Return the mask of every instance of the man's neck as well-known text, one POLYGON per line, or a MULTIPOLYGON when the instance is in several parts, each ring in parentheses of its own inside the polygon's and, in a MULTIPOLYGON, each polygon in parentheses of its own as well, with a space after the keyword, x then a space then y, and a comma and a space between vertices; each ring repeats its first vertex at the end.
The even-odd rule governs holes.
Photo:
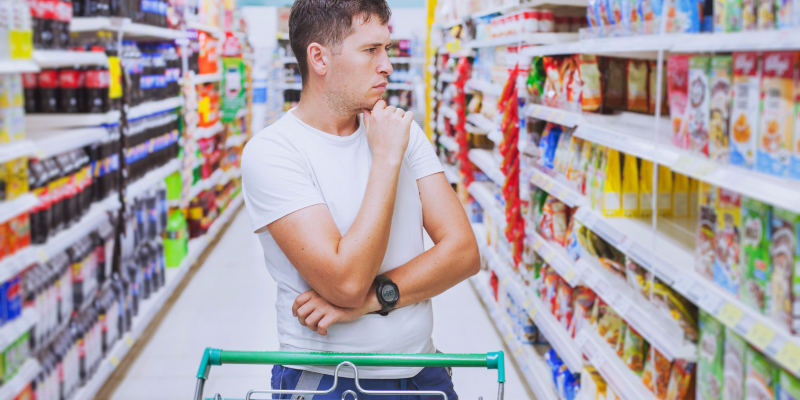
POLYGON ((329 134, 337 136, 348 136, 354 133, 358 127, 358 123, 357 114, 336 112, 328 105, 323 94, 314 92, 313 88, 304 88, 299 104, 293 112, 293 115, 305 123, 314 128, 329 134))

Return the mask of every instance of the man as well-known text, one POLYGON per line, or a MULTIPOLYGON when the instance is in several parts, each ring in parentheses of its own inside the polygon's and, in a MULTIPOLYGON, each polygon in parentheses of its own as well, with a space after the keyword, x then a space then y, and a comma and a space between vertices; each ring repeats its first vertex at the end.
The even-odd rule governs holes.
MULTIPOLYGON (((387 25, 391 12, 385 0, 296 0, 290 14, 290 40, 302 75, 303 87, 300 104, 247 143, 242 162, 245 200, 251 223, 262 244, 268 269, 278 284, 278 330, 282 351, 317 352, 420 353, 436 351, 431 339, 433 320, 430 299, 478 272, 480 263, 476 242, 463 208, 442 173, 443 169, 426 137, 410 113, 385 104, 381 98, 392 70, 387 51, 391 42, 387 25), (423 226, 436 245, 424 252, 423 226)), ((358 368, 365 390, 440 390, 457 400, 448 372, 442 368, 358 368)), ((331 388, 334 367, 274 366, 272 389, 323 390, 331 388)), ((314 399, 341 398, 343 391, 355 389, 352 379, 340 379, 334 395, 314 399)), ((341 375, 352 378, 352 370, 343 367, 341 375)))

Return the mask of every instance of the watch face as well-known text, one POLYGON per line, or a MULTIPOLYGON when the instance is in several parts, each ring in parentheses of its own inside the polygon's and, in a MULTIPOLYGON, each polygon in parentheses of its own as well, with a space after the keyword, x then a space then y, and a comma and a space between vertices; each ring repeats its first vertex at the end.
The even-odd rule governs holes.
POLYGON ((388 303, 389 303, 393 302, 397 300, 397 292, 394 286, 392 285, 386 285, 382 287, 381 291, 381 295, 384 301, 388 303))

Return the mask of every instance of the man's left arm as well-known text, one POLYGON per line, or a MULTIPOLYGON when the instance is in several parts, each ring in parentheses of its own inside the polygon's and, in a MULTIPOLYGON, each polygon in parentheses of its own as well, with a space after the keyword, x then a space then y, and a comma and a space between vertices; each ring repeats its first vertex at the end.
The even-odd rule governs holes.
MULTIPOLYGON (((397 285, 400 293, 397 308, 415 304, 440 294, 478 272, 480 268, 480 257, 476 239, 463 207, 443 173, 436 173, 417 180, 423 212, 423 224, 435 246, 416 257, 407 263, 385 274, 397 285)), ((369 290, 365 304, 359 309, 344 309, 331 305, 311 290, 298 296, 293 306, 293 312, 301 324, 323 335, 327 333, 327 327, 336 322, 353 320, 367 313, 381 310, 374 290, 369 290), (318 325, 306 325, 305 320, 315 309, 326 314, 318 325)))

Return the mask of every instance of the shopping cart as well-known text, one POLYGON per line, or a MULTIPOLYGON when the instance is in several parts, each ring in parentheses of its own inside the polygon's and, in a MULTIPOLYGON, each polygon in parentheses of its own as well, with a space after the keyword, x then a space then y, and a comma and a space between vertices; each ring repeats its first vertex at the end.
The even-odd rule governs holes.
MULTIPOLYGON (((336 366, 332 387, 326 390, 316 391, 272 390, 250 390, 246 396, 246 400, 251 400, 253 395, 265 394, 320 395, 332 393, 337 387, 340 370, 344 367, 352 368, 355 386, 360 393, 367 395, 414 395, 441 396, 444 400, 448 400, 447 395, 439 391, 377 391, 365 390, 360 386, 357 367, 475 367, 498 370, 498 400, 503 400, 505 376, 504 355, 502 351, 483 354, 380 354, 358 353, 307 353, 230 351, 208 348, 204 352, 197 376, 198 379, 194 399, 203 400, 204 384, 208 378, 211 366, 227 364, 294 365, 313 365, 336 366)), ((351 389, 342 393, 342 400, 352 399, 357 400, 359 395, 351 389)), ((224 400, 217 393, 211 400, 224 400)))

